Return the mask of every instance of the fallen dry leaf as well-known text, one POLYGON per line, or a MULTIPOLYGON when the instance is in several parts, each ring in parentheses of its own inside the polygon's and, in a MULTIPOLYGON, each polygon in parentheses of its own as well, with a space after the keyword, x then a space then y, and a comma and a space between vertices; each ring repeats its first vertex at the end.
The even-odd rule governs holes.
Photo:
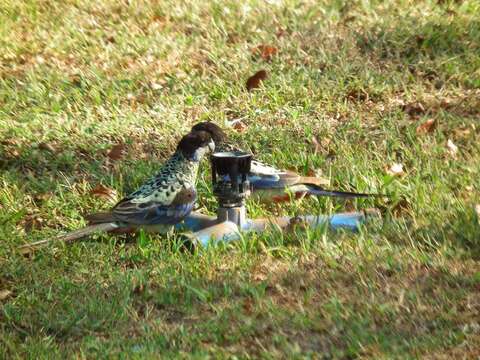
POLYGON ((322 148, 316 136, 312 136, 311 142, 313 146, 315 154, 319 154, 321 152, 321 148, 322 148))
POLYGON ((455 134, 455 136, 457 139, 460 138, 465 138, 471 135, 471 129, 467 128, 459 128, 454 130, 455 134))
POLYGON ((411 210, 411 204, 404 198, 402 198, 393 206, 391 210, 394 215, 398 217, 404 215, 411 210))
POLYGON ((6 139, 4 139, 0 140, 0 144, 2 145, 11 146, 18 146, 20 145, 20 141, 16 139, 10 138, 6 139))
POLYGON ((293 232, 298 229, 302 230, 306 230, 308 225, 307 222, 300 217, 298 216, 296 216, 291 218, 288 225, 286 226, 285 231, 288 232, 293 232))
POLYGON ((77 87, 81 86, 82 82, 82 78, 80 74, 73 74, 69 76, 69 79, 72 84, 72 85, 77 87))
POLYGON ((36 194, 33 196, 33 200, 37 203, 41 203, 45 201, 50 199, 53 195, 51 192, 47 192, 45 193, 40 193, 36 194))
POLYGON ((163 85, 159 83, 152 82, 150 85, 151 89, 155 91, 160 90, 163 88, 163 85))
POLYGON ((125 144, 121 143, 118 143, 111 148, 107 155, 108 157, 109 158, 114 161, 121 160, 119 159, 123 158, 126 153, 126 148, 125 144))
POLYGON ((263 59, 267 61, 269 61, 278 53, 278 49, 276 47, 268 45, 259 45, 252 50, 253 55, 259 56, 263 59))
POLYGON ((276 34, 275 34, 277 38, 283 37, 286 34, 286 30, 282 28, 281 28, 277 30, 276 34))
POLYGON ((416 35, 415 38, 418 46, 420 46, 424 43, 425 39, 425 36, 421 35, 416 35))
POLYGON ((234 33, 228 33, 227 38, 227 43, 234 44, 239 42, 240 38, 240 36, 238 34, 234 33))
POLYGON ((258 281, 259 282, 264 281, 269 277, 264 273, 259 272, 254 274, 253 275, 252 277, 254 281, 258 281))
POLYGON ((105 40, 106 40, 106 42, 113 44, 117 43, 116 42, 116 40, 114 36, 112 35, 108 35, 110 36, 107 36, 105 40))
POLYGON ((39 55, 34 58, 34 62, 37 64, 43 64, 45 63, 45 59, 41 56, 39 55))
POLYGON ((139 295, 137 294, 142 294, 145 290, 145 288, 144 284, 136 284, 138 285, 134 286, 132 293, 133 291, 133 293, 139 295))
POLYGON ((253 302, 252 298, 248 297, 243 301, 243 302, 242 306, 244 310, 245 314, 250 315, 253 313, 253 302))
POLYGON ((478 221, 480 224, 480 204, 475 204, 474 207, 475 212, 477 216, 478 221))
POLYGON ((237 121, 232 124, 232 128, 238 132, 243 132, 248 128, 246 124, 245 124, 241 121, 237 121))
POLYGON ((368 93, 365 89, 359 88, 355 88, 349 90, 346 95, 347 99, 355 101, 360 101, 365 102, 363 101, 368 101, 370 97, 368 93))
POLYGON ((94 197, 113 201, 116 200, 117 196, 117 192, 113 189, 107 187, 101 184, 100 184, 90 191, 90 195, 94 197))
POLYGON ((5 289, 1 290, 0 291, 0 301, 4 300, 8 298, 13 294, 12 291, 5 289))
POLYGON ((455 145, 451 139, 448 139, 446 146, 448 151, 451 156, 455 157, 458 151, 458 147, 455 145))
POLYGON ((417 135, 430 133, 434 131, 437 125, 435 120, 433 119, 428 119, 428 120, 421 124, 416 128, 416 133, 419 134, 417 135))
POLYGON ((250 91, 256 88, 260 87, 260 83, 268 77, 267 72, 264 70, 260 70, 248 79, 246 83, 247 90, 250 91))
POLYGON ((346 16, 348 17, 344 18, 343 23, 346 24, 347 24, 351 22, 356 20, 356 16, 352 16, 354 15, 350 16, 346 16))
POLYGON ((425 108, 422 103, 418 102, 412 102, 402 105, 401 107, 403 111, 412 117, 418 117, 418 116, 423 114, 426 112, 425 108))
POLYGON ((136 159, 147 159, 150 155, 152 153, 155 151, 155 148, 152 148, 152 144, 144 143, 137 142, 132 145, 133 147, 131 151, 134 155, 136 159))
POLYGON ((52 144, 43 142, 42 142, 38 144, 38 149, 43 150, 49 151, 50 152, 55 153, 56 151, 52 144))
POLYGON ((26 232, 30 232, 33 230, 40 229, 43 225, 44 221, 40 216, 36 215, 27 215, 22 221, 24 229, 26 232))
POLYGON ((399 163, 394 163, 388 170, 387 168, 387 173, 392 176, 400 176, 404 174, 404 172, 403 165, 399 163))

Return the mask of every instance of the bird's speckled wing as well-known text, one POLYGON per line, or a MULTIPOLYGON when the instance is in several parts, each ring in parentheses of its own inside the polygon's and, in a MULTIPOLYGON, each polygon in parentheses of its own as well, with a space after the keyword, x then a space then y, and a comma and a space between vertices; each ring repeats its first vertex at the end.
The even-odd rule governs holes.
POLYGON ((158 201, 132 201, 138 199, 132 198, 126 198, 119 202, 112 210, 112 214, 117 221, 138 225, 156 225, 160 224, 169 225, 173 225, 181 221, 192 211, 196 196, 194 189, 183 189, 178 191, 173 201, 168 205, 161 201, 161 196, 158 201))
POLYGON ((117 221, 139 225, 166 224, 174 224, 179 222, 192 211, 196 196, 194 185, 195 175, 199 165, 189 162, 180 155, 175 155, 164 165, 158 174, 153 177, 139 188, 117 204, 112 210, 112 214, 117 221))
POLYGON ((137 190, 128 196, 134 202, 142 202, 152 200, 167 205, 172 201, 178 191, 180 191, 186 183, 194 184, 194 179, 190 179, 190 177, 195 176, 197 166, 190 164, 186 165, 184 160, 178 156, 174 156, 160 169, 159 173, 150 179, 137 190), (194 169, 187 169, 187 166, 194 169))

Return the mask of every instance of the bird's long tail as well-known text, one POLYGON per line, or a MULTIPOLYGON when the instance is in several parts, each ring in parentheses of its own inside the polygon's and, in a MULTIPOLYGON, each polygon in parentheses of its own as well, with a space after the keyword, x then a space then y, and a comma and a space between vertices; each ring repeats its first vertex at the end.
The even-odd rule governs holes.
POLYGON ((111 222, 106 223, 101 223, 87 226, 83 228, 73 231, 69 233, 52 238, 43 240, 28 244, 23 245, 19 247, 20 250, 27 251, 32 250, 52 242, 71 242, 76 240, 82 238, 86 237, 98 232, 107 232, 112 231, 120 227, 117 223, 111 222))
POLYGON ((360 198, 377 197, 381 197, 386 195, 379 194, 363 193, 349 192, 333 190, 326 190, 321 187, 314 184, 307 184, 307 189, 306 193, 310 195, 317 196, 341 197, 344 198, 360 198))

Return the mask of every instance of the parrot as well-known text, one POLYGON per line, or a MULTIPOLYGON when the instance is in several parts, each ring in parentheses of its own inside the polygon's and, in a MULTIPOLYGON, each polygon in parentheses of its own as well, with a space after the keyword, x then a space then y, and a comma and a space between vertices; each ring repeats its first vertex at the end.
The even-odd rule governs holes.
MULTIPOLYGON (((248 176, 252 192, 252 198, 264 203, 289 201, 293 197, 297 199, 312 195, 315 196, 324 196, 348 198, 363 198, 381 196, 377 194, 371 194, 339 191, 333 190, 326 190, 320 185, 323 183, 322 179, 314 177, 300 175, 292 171, 278 169, 270 165, 252 159, 250 172, 248 176)), ((192 127, 192 131, 205 131, 209 133, 215 143, 215 152, 244 151, 229 141, 227 135, 219 126, 212 122, 201 122, 196 124, 192 127)))
POLYGON ((95 213, 86 216, 89 225, 81 229, 47 240, 25 245, 22 247, 33 247, 47 243, 53 240, 68 242, 85 237, 97 232, 127 233, 142 229, 148 232, 153 232, 162 234, 166 233, 191 213, 196 199, 196 189, 195 185, 200 161, 206 155, 213 152, 215 147, 214 141, 208 132, 200 131, 192 131, 180 140, 174 153, 164 164, 156 175, 146 182, 135 191, 121 200, 108 212, 95 213))

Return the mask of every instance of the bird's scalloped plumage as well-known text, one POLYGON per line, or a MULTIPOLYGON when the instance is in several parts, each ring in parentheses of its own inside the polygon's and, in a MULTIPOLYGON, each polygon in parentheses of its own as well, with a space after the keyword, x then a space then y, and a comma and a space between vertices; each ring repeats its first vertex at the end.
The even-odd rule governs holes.
POLYGON ((119 202, 109 213, 105 213, 101 216, 90 216, 89 220, 98 223, 104 220, 121 222, 126 224, 141 225, 173 225, 179 222, 192 211, 196 197, 195 184, 200 160, 204 154, 214 150, 214 144, 209 134, 204 132, 192 132, 184 137, 179 144, 175 153, 163 166, 158 173, 145 183, 138 189, 119 202))
MULTIPOLYGON (((285 201, 290 199, 292 194, 297 198, 308 195, 341 197, 363 197, 378 196, 375 194, 369 194, 349 192, 326 190, 321 187, 323 180, 313 177, 305 177, 290 171, 278 169, 270 165, 254 160, 251 165, 251 169, 249 175, 249 181, 253 189, 252 197, 263 202, 280 201, 285 201)), ((199 130, 209 132, 215 142, 215 152, 234 151, 242 151, 240 148, 228 141, 227 135, 219 126, 211 122, 202 122, 193 126, 192 130, 199 130)))
POLYGON ((92 214, 85 217, 91 224, 86 227, 52 239, 40 241, 34 244, 25 245, 26 248, 40 246, 52 241, 71 241, 88 236, 98 231, 109 231, 118 233, 135 231, 140 228, 150 231, 162 233, 167 232, 176 224, 180 222, 192 211, 196 198, 195 186, 199 163, 203 156, 214 150, 214 143, 209 133, 201 131, 192 131, 181 139, 174 154, 163 166, 158 173, 145 183, 138 189, 123 199, 113 207, 111 211, 92 214))
POLYGON ((156 202, 165 205, 169 205, 175 198, 178 192, 184 188, 194 187, 199 163, 196 161, 185 159, 181 153, 177 152, 167 161, 157 174, 145 183, 137 190, 127 197, 134 203, 156 202))

